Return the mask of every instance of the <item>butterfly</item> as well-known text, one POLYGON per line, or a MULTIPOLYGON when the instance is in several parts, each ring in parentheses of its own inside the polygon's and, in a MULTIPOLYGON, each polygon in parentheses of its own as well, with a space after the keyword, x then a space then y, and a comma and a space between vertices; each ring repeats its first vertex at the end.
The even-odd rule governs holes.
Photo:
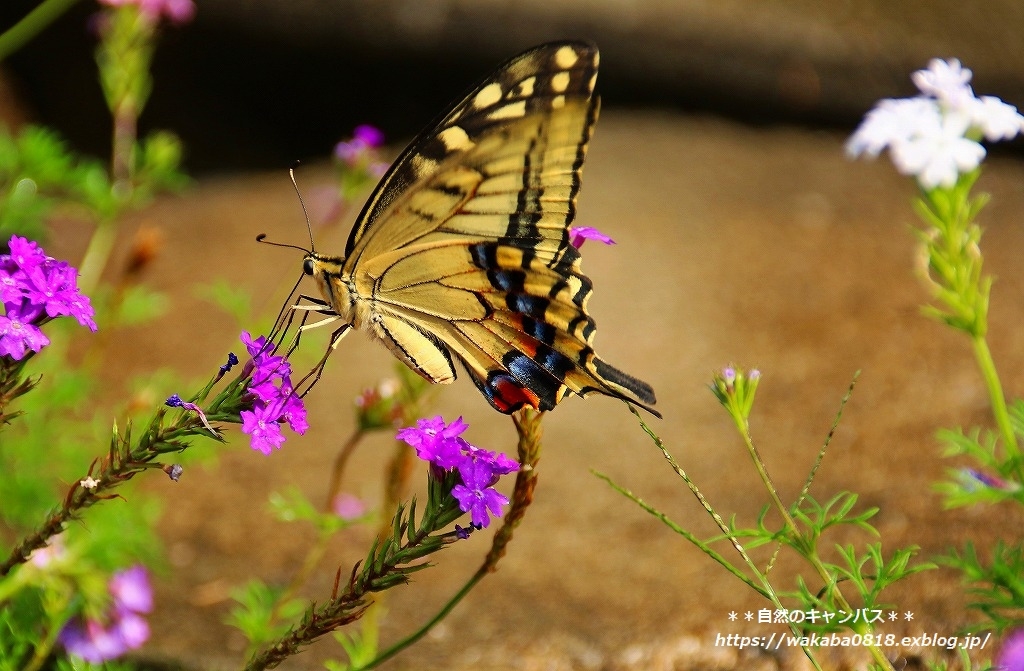
POLYGON ((599 98, 593 94, 599 61, 598 48, 586 42, 570 41, 540 45, 508 60, 414 139, 384 175, 363 208, 349 236, 343 257, 306 252, 302 271, 314 279, 324 300, 312 299, 327 321, 343 321, 331 340, 333 349, 350 329, 366 329, 408 367, 435 384, 454 382, 459 361, 490 404, 500 412, 509 414, 525 406, 548 411, 569 395, 587 396, 596 393, 619 398, 659 416, 650 406, 657 402, 651 386, 598 359, 592 348, 596 327, 586 308, 593 286, 580 269, 580 253, 570 243, 568 229, 575 216, 582 167, 599 109, 599 98))

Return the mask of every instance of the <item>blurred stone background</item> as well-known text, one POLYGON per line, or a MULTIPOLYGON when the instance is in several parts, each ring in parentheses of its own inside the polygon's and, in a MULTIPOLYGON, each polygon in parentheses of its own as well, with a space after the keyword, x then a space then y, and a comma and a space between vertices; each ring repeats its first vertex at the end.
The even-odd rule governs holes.
MULTIPOLYGON (((842 141, 875 99, 912 94, 909 74, 933 57, 959 57, 975 71, 975 90, 1024 105, 1024 9, 1019 3, 883 2, 350 2, 202 0, 194 24, 166 31, 156 62, 156 87, 141 126, 173 129, 184 138, 196 184, 182 197, 165 197, 125 225, 123 248, 140 225, 160 228, 168 239, 149 280, 173 299, 171 315, 117 337, 125 359, 111 383, 163 367, 202 377, 236 346, 237 324, 194 295, 193 283, 221 278, 250 290, 269 310, 297 271, 298 257, 251 243, 256 232, 301 244, 306 233, 284 168, 298 157, 312 164, 299 178, 309 193, 331 178, 319 164, 356 123, 374 122, 394 140, 393 151, 496 63, 535 43, 566 37, 589 37, 601 46, 602 115, 585 169, 579 221, 610 233, 620 245, 585 249, 601 356, 655 386, 665 420, 653 426, 719 509, 752 521, 764 502, 740 444, 705 385, 727 363, 758 366, 764 374, 752 428, 783 495, 798 492, 856 369, 864 371, 812 492, 823 500, 842 488, 858 491, 863 506, 876 506, 885 549, 917 544, 926 559, 971 539, 986 547, 1003 533, 1017 534, 1024 517, 1012 509, 943 511, 931 487, 952 464, 940 460, 934 434, 942 426, 989 424, 985 395, 966 341, 918 315, 926 293, 914 276, 913 187, 884 161, 851 163, 843 157, 842 141)), ((607 473, 699 534, 716 531, 628 414, 606 399, 567 402, 545 420, 547 443, 536 501, 503 564, 428 639, 384 667, 390 669, 808 669, 798 651, 743 652, 713 646, 717 633, 765 634, 763 627, 728 621, 727 613, 766 606, 692 548, 591 476, 591 468, 607 473)), ((200 668, 237 668, 242 642, 223 622, 230 589, 253 575, 286 582, 299 564, 310 533, 272 522, 263 507, 268 493, 295 484, 319 501, 334 452, 352 429, 351 398, 391 369, 386 351, 354 335, 334 357, 310 404, 311 433, 265 460, 234 439, 217 469, 190 468, 180 483, 154 480, 145 485, 168 502, 161 526, 171 560, 159 588, 148 659, 200 668)), ((105 156, 109 133, 85 27, 95 5, 86 0, 2 67, 7 116, 53 125, 82 151, 105 156)), ((986 267, 998 277, 993 296, 991 344, 1010 396, 1024 390, 1020 214, 1024 209, 1024 171, 1011 145, 990 159, 980 186, 994 197, 984 214, 986 267)), ((439 566, 390 599, 381 637, 390 642, 431 615, 477 566, 486 536, 443 552, 439 566)), ((917 615, 885 629, 897 634, 953 633, 972 620, 954 572, 920 574, 891 596, 897 610, 917 615)), ((511 427, 462 379, 438 397, 445 417, 465 415, 475 443, 513 450, 511 427)), ((359 453, 346 486, 372 502, 379 499, 381 466, 390 454, 390 441, 380 435, 359 453)), ((338 539, 315 578, 309 596, 323 598, 338 567, 359 560, 372 532, 358 529, 338 539)), ((74 260, 89 233, 66 222, 52 253, 74 260)), ((892 649, 907 669, 950 654, 938 649, 892 649)), ((338 648, 327 642, 297 657, 285 668, 312 669, 338 648)), ((858 668, 860 650, 841 650, 825 657, 829 668, 858 668)), ((32 4, 9 0, 0 7, 0 25, 8 26, 32 4)), ((332 231, 318 247, 337 249, 347 231, 332 231)))
MULTIPOLYGON (((284 2, 237 0, 202 0, 194 23, 184 30, 168 30, 156 60, 157 86, 144 119, 145 126, 175 128, 188 143, 193 170, 276 168, 298 158, 321 156, 352 124, 371 119, 396 138, 408 136, 501 60, 537 43, 569 36, 596 40, 603 54, 600 88, 610 108, 651 107, 721 115, 755 124, 793 123, 821 127, 850 127, 876 99, 912 92, 907 74, 934 57, 959 57, 975 71, 979 88, 1010 100, 1024 100, 1021 72, 1024 59, 1024 5, 1010 0, 968 4, 951 0, 868 1, 769 0, 765 1, 593 0, 572 3, 537 0, 291 0, 284 2)), ((94 129, 106 121, 89 56, 92 39, 84 27, 95 6, 84 0, 36 41, 4 65, 29 115, 58 127, 82 149, 101 155, 107 150, 94 129)), ((6 0, 0 7, 0 25, 9 25, 35 4, 26 0, 6 0)))

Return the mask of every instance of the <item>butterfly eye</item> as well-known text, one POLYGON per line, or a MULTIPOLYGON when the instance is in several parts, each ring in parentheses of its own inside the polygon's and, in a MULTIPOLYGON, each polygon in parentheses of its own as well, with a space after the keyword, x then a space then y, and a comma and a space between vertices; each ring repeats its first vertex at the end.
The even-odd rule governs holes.
POLYGON ((307 275, 312 276, 314 271, 314 264, 312 258, 305 258, 303 265, 303 272, 307 275))

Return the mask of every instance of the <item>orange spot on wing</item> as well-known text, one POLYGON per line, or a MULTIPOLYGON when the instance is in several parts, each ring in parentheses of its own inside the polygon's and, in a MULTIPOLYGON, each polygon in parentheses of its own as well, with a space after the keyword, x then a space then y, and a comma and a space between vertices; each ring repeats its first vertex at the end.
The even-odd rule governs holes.
POLYGON ((536 394, 505 375, 501 375, 493 378, 490 382, 490 386, 493 392, 492 398, 495 405, 501 412, 509 413, 525 405, 529 405, 535 409, 539 409, 539 399, 536 394))

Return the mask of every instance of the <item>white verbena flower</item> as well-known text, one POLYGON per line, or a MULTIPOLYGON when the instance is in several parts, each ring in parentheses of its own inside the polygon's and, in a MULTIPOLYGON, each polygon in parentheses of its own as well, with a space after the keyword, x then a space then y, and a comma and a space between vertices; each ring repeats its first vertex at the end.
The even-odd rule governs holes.
POLYGON ((924 188, 933 188, 937 186, 952 187, 956 182, 959 175, 976 169, 986 154, 986 150, 977 142, 964 136, 971 124, 970 116, 960 113, 946 113, 939 125, 920 129, 911 138, 890 145, 890 155, 900 174, 915 176, 924 188))
POLYGON ((938 59, 932 59, 927 69, 914 72, 911 76, 912 81, 924 95, 933 97, 947 106, 959 109, 968 104, 970 100, 974 99, 974 93, 969 83, 972 77, 972 70, 963 67, 958 59, 952 59, 945 61, 938 59))
POLYGON ((863 154, 873 158, 887 148, 894 163, 901 174, 915 176, 922 187, 930 189, 937 186, 952 187, 960 175, 976 169, 987 153, 978 141, 982 136, 989 141, 1009 140, 1024 132, 1024 117, 1012 106, 993 96, 976 97, 969 84, 972 74, 955 59, 947 61, 932 59, 928 69, 915 72, 911 77, 923 95, 906 99, 882 99, 867 115, 846 144, 846 153, 852 158, 863 154))
POLYGON ((878 156, 882 150, 909 139, 919 132, 937 128, 941 125, 942 119, 940 111, 934 100, 921 97, 905 99, 883 99, 866 115, 865 119, 846 143, 846 152, 852 159, 863 153, 873 158, 878 156))
POLYGON ((975 99, 969 109, 973 123, 983 134, 986 139, 990 141, 1008 140, 1021 133, 1024 128, 1024 117, 1018 112, 1017 108, 1004 102, 996 96, 984 96, 975 99))

